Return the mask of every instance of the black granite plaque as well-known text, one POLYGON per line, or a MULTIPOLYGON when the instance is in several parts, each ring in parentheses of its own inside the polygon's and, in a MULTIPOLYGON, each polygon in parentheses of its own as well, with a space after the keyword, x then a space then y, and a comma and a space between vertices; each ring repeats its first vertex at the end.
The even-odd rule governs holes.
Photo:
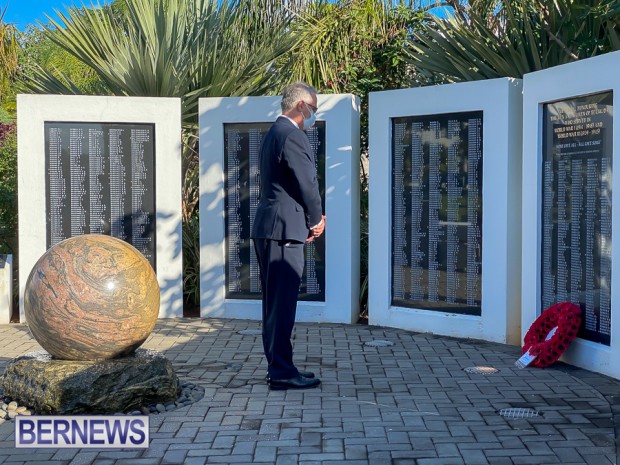
POLYGON ((543 108, 542 192, 542 207, 541 296, 543 309, 557 302, 569 301, 581 305, 583 321, 579 336, 588 340, 609 345, 611 329, 611 255, 612 233, 611 221, 613 128, 612 124, 613 94, 609 91, 545 104, 543 108))
MULTIPOLYGON (((226 256, 225 275, 226 299, 261 299, 260 273, 250 234, 260 195, 259 152, 262 139, 273 123, 224 123, 225 216, 225 246, 226 256)), ((305 246, 305 266, 298 298, 305 301, 325 301, 325 233, 321 236, 305 246)), ((325 121, 319 121, 307 132, 315 158, 319 187, 324 207, 325 195, 325 121)))
POLYGON ((392 118, 392 305, 396 306, 481 316, 482 237, 482 111, 392 118))
POLYGON ((53 246, 67 238, 90 233, 107 234, 130 243, 148 259, 152 267, 156 270, 155 151, 155 133, 153 124, 46 122, 44 126, 45 137, 47 237, 47 248, 53 246))

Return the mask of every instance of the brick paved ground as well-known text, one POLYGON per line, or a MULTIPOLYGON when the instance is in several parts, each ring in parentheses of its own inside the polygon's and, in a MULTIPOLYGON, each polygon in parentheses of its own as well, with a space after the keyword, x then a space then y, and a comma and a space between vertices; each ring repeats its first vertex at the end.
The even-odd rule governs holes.
MULTIPOLYGON (((239 335, 238 330, 259 329, 258 323, 248 321, 176 319, 161 322, 144 346, 164 352, 172 361, 180 378, 204 386, 206 397, 188 407, 151 417, 151 442, 149 450, 14 449, 13 422, 0 425, 0 465, 31 464, 112 465, 207 464, 346 465, 520 465, 573 464, 604 465, 617 464, 613 413, 620 413, 620 382, 562 364, 546 369, 516 369, 513 364, 520 352, 516 347, 359 325, 296 324, 295 349, 299 369, 315 371, 324 383, 319 389, 304 391, 269 391, 264 379, 266 372, 260 336, 239 335), (498 410, 511 407, 531 407, 543 415, 527 419, 508 419, 498 415, 498 410), (462 369, 471 366, 493 366, 501 371, 491 375, 469 374, 462 369), (388 347, 367 347, 364 342, 383 339, 395 343, 388 347)), ((39 348, 23 325, 0 326, 0 373, 11 358, 39 348)))

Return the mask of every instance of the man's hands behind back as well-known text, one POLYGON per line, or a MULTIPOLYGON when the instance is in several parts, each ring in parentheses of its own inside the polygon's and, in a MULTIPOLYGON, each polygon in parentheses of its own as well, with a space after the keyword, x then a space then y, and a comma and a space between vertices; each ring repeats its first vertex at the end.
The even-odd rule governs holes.
POLYGON ((323 233, 325 229, 326 221, 326 216, 322 214, 322 221, 315 227, 309 230, 308 238, 306 240, 307 243, 312 242, 315 238, 320 237, 323 233))

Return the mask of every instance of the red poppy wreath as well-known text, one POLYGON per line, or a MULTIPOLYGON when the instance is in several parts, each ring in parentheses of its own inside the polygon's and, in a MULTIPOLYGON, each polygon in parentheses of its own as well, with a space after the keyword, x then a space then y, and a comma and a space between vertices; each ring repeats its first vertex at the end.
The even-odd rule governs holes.
POLYGON ((530 365, 535 367, 542 368, 546 367, 557 361, 576 337, 581 323, 581 310, 579 306, 569 302, 562 302, 551 306, 544 310, 531 326, 525 336, 522 353, 535 357, 530 365))

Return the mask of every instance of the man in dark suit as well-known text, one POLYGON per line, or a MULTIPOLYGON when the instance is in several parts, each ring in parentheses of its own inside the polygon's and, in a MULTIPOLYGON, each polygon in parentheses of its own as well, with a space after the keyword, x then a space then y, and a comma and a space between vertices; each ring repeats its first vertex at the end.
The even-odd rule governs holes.
POLYGON ((304 264, 304 244, 323 234, 325 225, 318 185, 314 156, 308 139, 304 131, 313 125, 317 108, 317 98, 315 89, 304 83, 298 82, 287 87, 283 92, 281 104, 282 113, 265 136, 260 149, 260 200, 253 223, 251 235, 253 239, 261 274, 262 298, 263 344, 268 366, 269 385, 271 389, 302 389, 316 387, 321 383, 311 372, 299 372, 294 364, 291 337, 296 315, 297 300, 304 264))

